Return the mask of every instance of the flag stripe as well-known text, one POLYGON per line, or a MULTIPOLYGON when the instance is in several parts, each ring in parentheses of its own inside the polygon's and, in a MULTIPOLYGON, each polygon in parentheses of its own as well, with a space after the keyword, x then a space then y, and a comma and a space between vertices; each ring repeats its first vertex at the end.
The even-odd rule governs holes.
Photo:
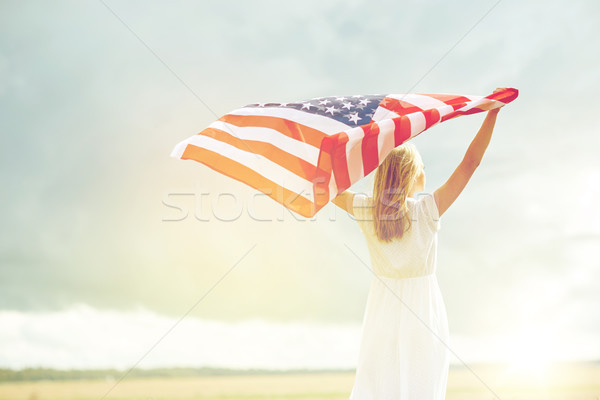
POLYGON ((375 123, 363 126, 363 129, 365 138, 362 142, 363 174, 365 177, 379 165, 379 159, 378 155, 379 151, 378 144, 378 137, 380 134, 380 129, 378 124, 375 123))
POLYGON ((254 108, 249 107, 236 110, 227 114, 236 115, 250 115, 267 116, 287 119, 323 132, 328 135, 336 134, 349 128, 350 126, 330 118, 314 114, 310 114, 306 112, 294 109, 284 108, 258 107, 254 108))
POLYGON ((296 140, 300 143, 305 143, 312 146, 318 150, 325 134, 320 131, 302 124, 286 119, 267 116, 241 116, 232 114, 228 114, 220 118, 220 120, 235 126, 260 127, 273 129, 290 138, 296 140))
POLYGON ((462 115, 459 110, 467 104, 456 104, 452 106, 454 110, 454 111, 451 112, 442 116, 441 121, 442 122, 460 115, 462 115))
POLYGON ((378 136, 378 158, 380 164, 395 146, 395 140, 394 135, 395 125, 393 121, 388 119, 378 122, 380 132, 378 136))
POLYGON ((342 192, 351 186, 351 183, 347 159, 346 144, 348 141, 348 135, 344 132, 334 136, 336 141, 335 141, 331 150, 331 166, 335 176, 336 182, 338 186, 338 192, 342 192))
POLYGON ((350 181, 350 184, 359 180, 364 176, 363 158, 362 155, 362 144, 365 133, 361 126, 348 131, 347 132, 349 140, 346 144, 346 154, 348 173, 350 181))
POLYGON ((389 97, 387 97, 388 102, 384 105, 382 107, 399 115, 405 115, 422 111, 422 109, 415 105, 402 100, 397 99, 389 97))
POLYGON ((425 130, 426 124, 426 120, 423 114, 424 113, 411 113, 413 114, 408 114, 406 117, 410 120, 410 124, 411 128, 410 135, 411 138, 415 136, 425 130))
POLYGON ((411 123, 410 119, 405 116, 400 117, 393 120, 395 125, 395 147, 399 146, 411 137, 411 123))
MULTIPOLYGON (((433 108, 435 109, 428 110, 424 112, 425 120, 426 118, 426 123, 425 130, 429 129, 430 128, 436 124, 440 122, 441 118, 440 112, 437 109, 433 108)), ((448 106, 444 106, 444 107, 447 111, 448 107, 448 106)))
POLYGON ((471 101, 472 99, 468 97, 464 96, 459 96, 451 94, 422 94, 422 95, 431 97, 440 101, 448 105, 456 104, 461 103, 465 103, 471 101))

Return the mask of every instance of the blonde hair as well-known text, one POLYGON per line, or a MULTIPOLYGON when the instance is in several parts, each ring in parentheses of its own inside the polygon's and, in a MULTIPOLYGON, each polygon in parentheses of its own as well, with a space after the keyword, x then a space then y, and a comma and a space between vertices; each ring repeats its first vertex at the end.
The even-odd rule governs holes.
POLYGON ((372 208, 375 231, 379 241, 390 242, 395 238, 401 238, 404 232, 408 231, 412 226, 408 212, 407 197, 413 191, 416 181, 424 167, 422 160, 415 145, 406 143, 393 149, 378 168, 375 175, 374 184, 374 207, 372 208))

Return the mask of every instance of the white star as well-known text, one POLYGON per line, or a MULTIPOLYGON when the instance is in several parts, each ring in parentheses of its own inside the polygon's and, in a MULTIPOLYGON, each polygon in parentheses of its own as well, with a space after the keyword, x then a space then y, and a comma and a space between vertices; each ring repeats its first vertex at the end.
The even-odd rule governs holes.
POLYGON ((310 110, 310 107, 313 106, 309 103, 303 103, 302 108, 302 109, 306 109, 310 110))
POLYGON ((364 96, 360 95, 354 95, 351 97, 356 98, 360 98, 364 96))
POLYGON ((330 101, 326 99, 323 100, 318 103, 321 105, 328 105, 326 104, 330 103, 330 101))
POLYGON ((287 103, 280 103, 281 108, 282 107, 285 107, 289 104, 287 103))
POLYGON ((355 123, 356 124, 359 122, 357 121, 361 118, 358 116, 358 112, 354 112, 356 113, 351 114, 348 116, 349 120, 355 123))
POLYGON ((333 113, 340 111, 334 107, 336 106, 330 106, 332 107, 327 107, 326 112, 328 112, 332 114, 333 115, 335 114, 333 113))
POLYGON ((361 101, 360 99, 360 104, 364 105, 366 106, 370 101, 367 99, 362 99, 361 101))
POLYGON ((261 107, 265 107, 265 104, 267 103, 258 103, 258 106, 261 107))
POLYGON ((342 102, 346 100, 346 98, 344 97, 337 97, 336 100, 342 102))
POLYGON ((343 103, 343 108, 349 109, 348 110, 352 108, 353 106, 351 102, 345 102, 347 103, 343 103))

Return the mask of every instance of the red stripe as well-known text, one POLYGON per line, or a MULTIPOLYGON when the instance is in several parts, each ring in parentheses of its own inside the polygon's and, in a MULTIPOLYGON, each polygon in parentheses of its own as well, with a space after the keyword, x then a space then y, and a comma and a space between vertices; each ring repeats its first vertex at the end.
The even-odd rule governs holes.
POLYGON ((395 125, 394 136, 395 141, 394 142, 395 147, 399 146, 406 141, 410 137, 411 133, 411 126, 410 119, 405 116, 401 116, 401 117, 393 119, 395 125))
POLYGON ((440 121, 440 114, 438 110, 436 109, 429 109, 431 110, 427 110, 423 113, 425 117, 426 121, 426 125, 425 130, 429 129, 432 126, 440 121))
POLYGON ((317 167, 317 172, 316 177, 313 181, 313 192, 315 196, 315 202, 316 212, 329 202, 329 185, 331 177, 332 167, 332 154, 334 149, 335 139, 329 136, 324 138, 321 145, 317 167))
POLYGON ((400 100, 386 97, 380 104, 380 106, 386 109, 394 112, 399 115, 405 115, 417 112, 422 111, 422 109, 410 103, 400 100))
POLYGON ((269 128, 273 129, 289 137, 309 144, 319 149, 322 139, 327 135, 321 131, 287 119, 277 117, 253 115, 243 115, 227 114, 218 119, 239 127, 245 127, 253 126, 269 128))
POLYGON ((363 129, 365 135, 361 142, 361 146, 363 166, 363 172, 364 176, 368 175, 372 171, 379 166, 378 145, 378 138, 380 131, 379 125, 372 123, 360 127, 363 129))
POLYGON ((465 115, 469 115, 481 112, 486 111, 477 107, 475 107, 465 111, 455 111, 449 114, 448 114, 442 118, 441 122, 460 116, 465 115))
POLYGON ((346 146, 349 139, 345 131, 331 136, 333 142, 331 152, 331 158, 332 168, 335 178, 337 186, 338 194, 342 192, 351 186, 346 155, 346 146))
MULTIPOLYGON (((507 104, 511 102, 518 97, 519 91, 514 88, 507 88, 507 89, 494 93, 485 97, 485 98, 502 102, 502 103, 507 104)), ((455 110, 455 111, 441 118, 441 122, 463 115, 468 115, 486 111, 479 108, 475 107, 467 111, 456 111, 457 109, 465 106, 467 104, 456 104, 452 106, 455 110)))
POLYGON ((421 95, 430 97, 441 101, 448 105, 452 105, 460 103, 466 103, 472 100, 468 98, 461 95, 445 94, 419 94, 421 95))
POLYGON ((505 104, 507 104, 511 102, 518 97, 519 92, 517 89, 513 88, 505 88, 507 89, 492 94, 485 97, 487 98, 503 102, 505 104))
POLYGON ((443 122, 447 120, 455 117, 461 115, 457 110, 467 105, 465 104, 467 103, 458 103, 460 104, 456 104, 452 105, 454 110, 454 111, 448 114, 447 114, 441 118, 441 122, 443 122))

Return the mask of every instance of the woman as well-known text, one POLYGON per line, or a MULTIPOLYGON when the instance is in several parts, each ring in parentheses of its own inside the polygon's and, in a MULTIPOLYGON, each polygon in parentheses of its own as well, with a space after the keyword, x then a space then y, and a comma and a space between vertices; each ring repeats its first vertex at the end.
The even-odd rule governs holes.
POLYGON ((436 277, 437 232, 440 228, 440 218, 460 194, 480 163, 490 140, 499 108, 487 112, 485 120, 458 167, 445 183, 432 193, 424 193, 426 180, 422 160, 415 146, 407 143, 393 149, 376 171, 372 197, 346 190, 332 201, 355 217, 366 239, 374 274, 371 284, 363 321, 362 337, 354 387, 350 396, 350 400, 432 400, 445 398, 449 364, 448 326, 445 306, 436 277))

